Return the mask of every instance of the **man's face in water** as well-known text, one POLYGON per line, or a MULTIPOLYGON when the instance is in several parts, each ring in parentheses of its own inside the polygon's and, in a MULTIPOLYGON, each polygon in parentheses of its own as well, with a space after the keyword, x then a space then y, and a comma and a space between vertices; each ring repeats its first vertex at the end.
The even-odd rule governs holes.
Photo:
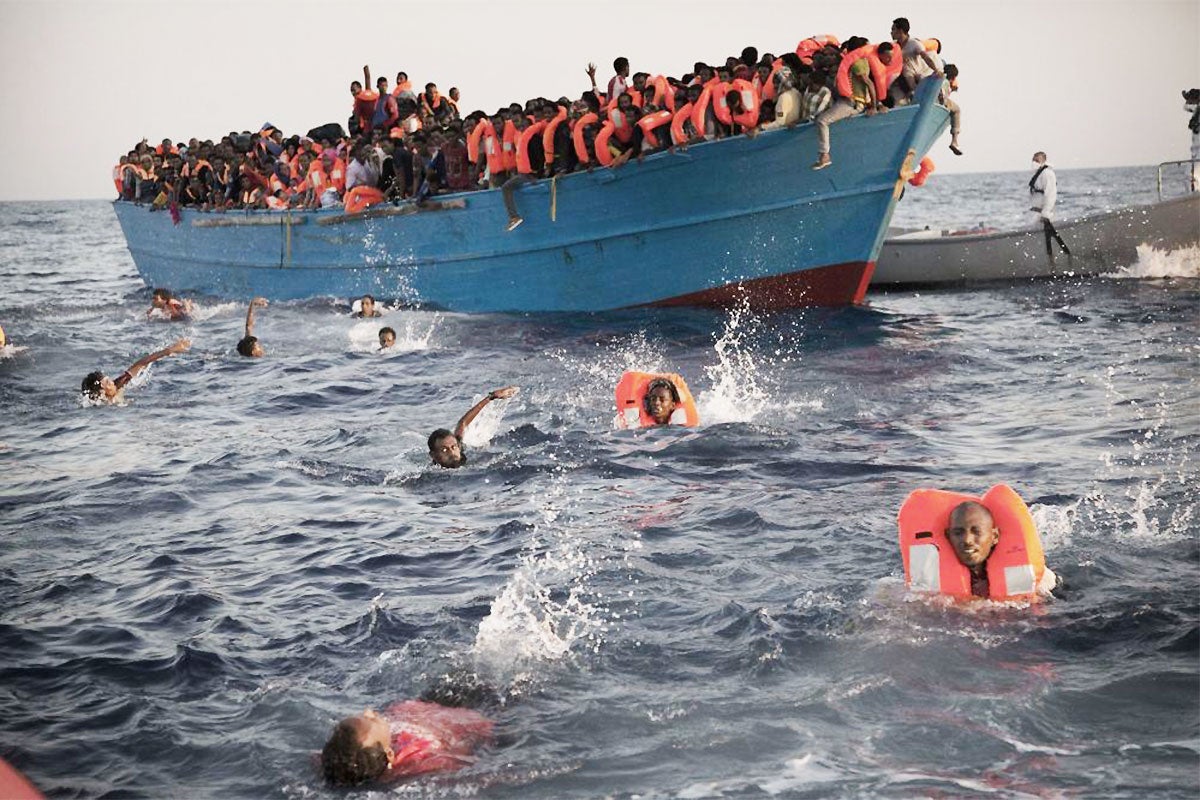
POLYGON ((998 542, 999 532, 990 513, 987 509, 976 503, 963 503, 956 507, 951 514, 946 535, 960 562, 970 568, 979 568, 985 563, 998 542))
POLYGON ((671 391, 667 386, 658 385, 646 394, 647 411, 657 424, 665 424, 669 422, 671 415, 676 407, 671 391))
POLYGON ((433 462, 445 468, 456 468, 462 465, 464 461, 460 443, 455 436, 449 435, 436 440, 430 454, 433 462))

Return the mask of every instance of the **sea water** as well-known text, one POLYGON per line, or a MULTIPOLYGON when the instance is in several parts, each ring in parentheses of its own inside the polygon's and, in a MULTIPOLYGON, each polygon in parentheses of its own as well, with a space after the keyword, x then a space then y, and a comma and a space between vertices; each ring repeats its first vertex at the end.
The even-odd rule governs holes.
MULTIPOLYGON (((138 279, 110 207, 101 201, 0 205, 0 320, 14 346, 0 355, 0 752, 52 797, 331 798, 312 761, 336 720, 471 673, 494 688, 499 739, 470 769, 362 794, 373 797, 1195 797, 1200 787, 1200 547, 1196 458, 1200 445, 1200 292, 1195 251, 1149 251, 1097 278, 871 296, 865 307, 757 315, 745 309, 473 316, 387 307, 381 320, 350 319, 349 300, 273 303, 257 317, 265 359, 237 357, 245 305, 200 296, 194 323, 148 321, 149 291, 138 279), (1063 597, 1034 608, 982 603, 964 607, 911 597, 904 592, 894 517, 907 492, 924 485, 977 493, 1006 481, 1032 505, 1051 565, 1066 581, 1063 597), (626 368, 681 372, 697 397, 703 424, 694 430, 614 431, 613 385, 626 368), (94 368, 113 374, 180 335, 193 339, 191 353, 154 364, 116 407, 80 403, 79 380, 94 368), (449 472, 429 465, 425 436, 454 421, 487 391, 510 383, 521 393, 490 405, 468 435, 469 465, 449 472), (377 329, 395 328, 397 347, 378 352, 377 329)), ((1025 174, 936 176, 901 202, 896 225, 946 227, 1020 222, 1025 174)), ((1154 199, 1154 169, 1060 172, 1063 216, 1154 199)))

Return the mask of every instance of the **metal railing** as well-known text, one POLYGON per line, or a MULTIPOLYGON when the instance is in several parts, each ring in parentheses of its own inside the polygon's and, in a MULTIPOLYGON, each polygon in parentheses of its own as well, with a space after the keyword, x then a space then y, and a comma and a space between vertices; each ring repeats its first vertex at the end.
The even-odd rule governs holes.
POLYGON ((1188 187, 1188 193, 1192 193, 1198 191, 1198 166, 1200 162, 1195 159, 1163 162, 1158 165, 1157 176, 1157 181, 1158 199, 1162 201, 1163 179, 1163 168, 1167 167, 1188 165, 1189 168, 1186 179, 1188 187))

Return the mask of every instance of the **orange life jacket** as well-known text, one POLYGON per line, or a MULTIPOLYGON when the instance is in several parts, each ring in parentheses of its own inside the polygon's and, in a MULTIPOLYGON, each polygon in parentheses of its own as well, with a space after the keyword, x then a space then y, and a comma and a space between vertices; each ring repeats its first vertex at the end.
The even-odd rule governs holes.
POLYGON ((484 154, 489 173, 494 176, 506 173, 501 136, 489 121, 483 135, 484 154))
POLYGON ((646 410, 645 399, 649 385, 653 380, 662 379, 670 381, 678 393, 680 401, 667 424, 691 427, 698 425, 699 419, 694 400, 683 378, 676 374, 661 374, 627 371, 621 377, 615 389, 615 396, 617 412, 616 425, 624 430, 642 427, 654 427, 658 425, 646 410))
POLYGON ((732 118, 726 102, 724 96, 729 87, 718 78, 713 78, 705 86, 693 109, 693 125, 699 134, 703 135, 706 130, 706 113, 710 106, 714 115, 718 121, 725 125, 732 124, 732 118))
POLYGON ((313 191, 315 196, 319 196, 329 184, 329 177, 325 171, 319 159, 314 159, 309 166, 306 177, 310 186, 313 191))
POLYGON ((502 143, 503 167, 504 171, 513 171, 516 167, 516 143, 519 133, 514 124, 511 120, 506 120, 503 130, 502 143))
POLYGON ((529 152, 529 146, 534 137, 540 136, 546 127, 546 121, 539 121, 530 125, 521 131, 517 143, 517 151, 516 160, 518 174, 532 174, 533 172, 530 161, 529 152))
POLYGON ((345 172, 345 164, 342 158, 338 157, 334 161, 332 166, 328 173, 330 182, 340 195, 345 193, 345 185, 346 181, 345 172))
POLYGON ((122 195, 124 190, 123 187, 123 173, 128 164, 118 164, 113 167, 112 174, 112 179, 116 188, 118 195, 122 195))
MULTIPOLYGON (((848 100, 853 97, 853 92, 850 68, 858 60, 865 58, 872 52, 872 45, 867 44, 849 52, 844 53, 836 74, 836 90, 840 95, 848 100)), ((876 100, 881 99, 877 95, 876 100)))
POLYGON ((924 185, 928 178, 936 169, 935 165, 931 157, 925 156, 920 162, 919 167, 921 168, 908 180, 909 184, 918 187, 924 185))
POLYGON ((880 101, 887 96, 891 84, 901 73, 903 66, 903 60, 898 46, 893 44, 891 65, 885 65, 880 59, 877 52, 877 46, 873 46, 868 56, 873 80, 875 85, 877 96, 880 101))
POLYGON ((616 107, 611 107, 607 113, 606 117, 608 122, 611 123, 614 129, 613 135, 623 144, 627 144, 631 142, 633 137, 633 126, 629 119, 629 115, 622 111, 616 107))
POLYGON ((999 540, 985 563, 989 589, 988 599, 1038 601, 1037 587, 1045 572, 1045 561, 1041 542, 1028 509, 1017 493, 1005 484, 997 484, 981 497, 933 489, 918 489, 909 495, 899 511, 899 541, 907 585, 911 590, 944 594, 960 599, 972 599, 970 569, 960 562, 945 534, 952 510, 963 501, 979 502, 989 510, 999 531, 999 540))
POLYGON ((673 116, 671 126, 671 133, 672 143, 677 146, 686 144, 690 139, 685 128, 685 124, 691 121, 693 113, 693 104, 686 103, 677 109, 673 116))
POLYGON ((659 75, 648 80, 647 85, 651 85, 655 88, 652 103, 660 108, 665 108, 673 112, 675 111, 675 94, 669 82, 665 76, 659 75))
POLYGON ((411 81, 406 80, 397 84, 391 92, 392 96, 397 98, 404 93, 412 93, 412 86, 411 81))
POLYGON ((476 124, 468 134, 466 142, 468 161, 473 164, 478 163, 480 142, 486 131, 490 126, 489 122, 485 117, 476 124))
POLYGON ((795 52, 801 59, 804 64, 812 65, 812 55, 828 44, 835 46, 840 46, 839 39, 831 34, 826 34, 806 38, 798 44, 795 52))
POLYGON ((594 144, 594 148, 596 160, 601 166, 611 166, 614 160, 614 157, 608 145, 609 140, 614 133, 615 127, 611 121, 605 121, 595 139, 594 144))
POLYGON ((267 196, 266 201, 267 207, 273 210, 282 210, 288 208, 288 202, 284 199, 278 197, 273 194, 267 196))
POLYGON ((749 130, 758 126, 760 111, 760 105, 759 96, 752 83, 744 79, 739 78, 733 80, 730 85, 730 90, 740 93, 743 110, 735 116, 731 115, 731 120, 745 130, 749 130))
POLYGON ((558 112, 555 117, 547 122, 542 133, 542 140, 545 164, 549 167, 554 158, 555 152, 555 145, 554 141, 557 127, 567 118, 567 109, 563 106, 558 106, 558 112))
POLYGON ((636 122, 638 128, 642 130, 644 142, 653 148, 660 147, 658 136, 653 132, 665 125, 670 125, 674 116, 670 110, 663 109, 645 115, 636 122))
POLYGON ((359 185, 352 188, 345 196, 344 207, 346 213, 353 214, 359 213, 372 205, 382 202, 385 198, 382 191, 373 187, 363 185, 359 185))
POLYGON ((577 119, 572 131, 572 139, 578 161, 582 164, 591 163, 591 158, 585 140, 585 134, 586 128, 599 123, 599 116, 595 113, 590 111, 577 119))

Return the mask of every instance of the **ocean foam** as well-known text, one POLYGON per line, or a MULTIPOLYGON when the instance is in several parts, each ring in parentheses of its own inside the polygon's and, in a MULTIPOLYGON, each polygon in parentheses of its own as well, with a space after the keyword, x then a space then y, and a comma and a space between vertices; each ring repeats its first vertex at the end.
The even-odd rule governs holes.
POLYGON ((1177 278, 1200 279, 1200 246, 1185 247, 1170 251, 1159 250, 1149 245, 1142 244, 1137 246, 1137 262, 1126 267, 1122 267, 1106 276, 1121 279, 1154 279, 1177 278))

